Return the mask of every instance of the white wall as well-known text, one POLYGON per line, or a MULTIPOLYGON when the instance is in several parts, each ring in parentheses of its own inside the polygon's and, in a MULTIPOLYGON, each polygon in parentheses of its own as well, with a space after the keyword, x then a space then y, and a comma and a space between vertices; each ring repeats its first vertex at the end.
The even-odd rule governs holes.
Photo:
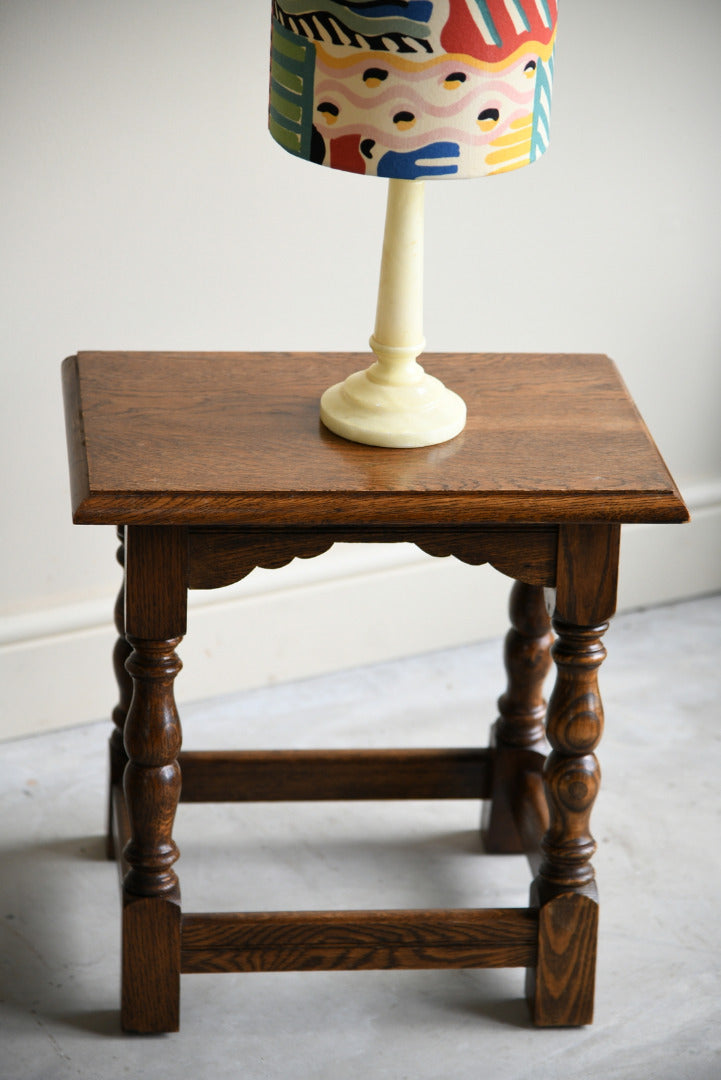
MULTIPOLYGON (((5 0, 0 31, 2 317, 0 351, 3 456, 0 582, 0 731, 7 736, 104 716, 113 695, 106 654, 113 637, 106 623, 118 582, 112 530, 71 527, 59 371, 60 360, 80 348, 363 349, 373 320, 385 185, 300 163, 277 148, 265 131, 269 3, 259 0, 5 0)), ((602 351, 614 356, 695 516, 693 526, 626 529, 621 605, 645 604, 721 588, 721 258, 718 43, 721 39, 721 7, 716 0, 580 2, 562 4, 551 151, 536 167, 481 182, 427 185, 426 333, 430 349, 602 351)), ((340 549, 321 560, 254 577, 240 589, 198 600, 182 655, 181 699, 503 632, 504 579, 407 550, 340 549), (388 593, 399 596, 398 622, 376 625, 377 598, 388 593), (427 594, 434 604, 434 619, 423 619, 417 602, 427 594), (249 617, 259 631, 243 637, 249 617)))

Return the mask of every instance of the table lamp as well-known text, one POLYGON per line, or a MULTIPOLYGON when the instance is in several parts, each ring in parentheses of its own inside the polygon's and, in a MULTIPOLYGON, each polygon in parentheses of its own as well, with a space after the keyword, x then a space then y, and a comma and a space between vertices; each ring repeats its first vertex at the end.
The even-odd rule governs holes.
POLYGON ((388 178, 388 198, 375 327, 369 342, 377 360, 366 370, 354 373, 322 394, 320 410, 322 422, 334 433, 356 442, 387 447, 430 446, 453 438, 465 427, 466 407, 461 398, 424 370, 416 360, 423 349, 423 207, 425 179, 452 179, 484 176, 508 171, 534 162, 547 148, 558 0, 273 0, 269 124, 273 139, 294 155, 335 169, 388 178))

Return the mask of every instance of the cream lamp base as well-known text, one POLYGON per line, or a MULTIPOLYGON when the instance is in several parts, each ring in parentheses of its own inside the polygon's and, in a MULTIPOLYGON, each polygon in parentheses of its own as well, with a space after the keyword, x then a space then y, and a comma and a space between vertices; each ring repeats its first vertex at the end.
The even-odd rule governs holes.
POLYGON ((466 421, 466 405, 459 396, 445 387, 441 381, 430 375, 414 360, 410 371, 406 368, 406 379, 402 382, 386 382, 382 365, 378 361, 366 370, 355 373, 326 391, 321 398, 320 414, 323 422, 334 433, 352 441, 375 446, 405 448, 429 446, 444 442, 456 436, 464 428, 466 421))
POLYGON ((423 280, 423 215, 424 185, 422 181, 390 179, 389 186, 375 328, 369 343, 377 359, 367 370, 355 373, 326 391, 321 398, 320 413, 323 423, 333 432, 352 441, 376 446, 405 448, 429 446, 444 442, 459 434, 466 422, 466 406, 460 397, 424 371, 416 359, 424 347, 422 322, 423 280))

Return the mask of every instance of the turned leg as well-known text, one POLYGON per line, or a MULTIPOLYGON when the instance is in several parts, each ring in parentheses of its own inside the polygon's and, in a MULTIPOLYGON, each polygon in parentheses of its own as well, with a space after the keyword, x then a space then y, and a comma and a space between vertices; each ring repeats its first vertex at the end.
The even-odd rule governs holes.
POLYGON ((180 793, 181 780, 177 758, 181 743, 181 731, 173 694, 173 680, 182 666, 174 650, 180 638, 152 642, 130 637, 133 650, 126 664, 135 684, 132 702, 126 723, 125 744, 129 760, 124 773, 124 787, 131 837, 124 853, 129 869, 124 882, 123 974, 122 1023, 126 1031, 173 1031, 179 1027, 179 924, 180 916, 178 880, 173 866, 179 854, 171 833, 180 793))
MULTIPOLYGON (((117 598, 114 611, 114 622, 118 635, 113 652, 113 665, 119 693, 118 702, 112 713, 114 728, 109 740, 109 788, 106 848, 108 858, 113 859, 116 855, 113 831, 114 797, 115 790, 122 784, 123 774, 127 760, 124 744, 124 727, 132 696, 132 679, 124 666, 132 650, 125 637, 125 582, 123 573, 123 580, 117 598)), ((124 571, 125 557, 124 528, 120 526, 117 531, 119 543, 116 556, 118 562, 124 571)))
POLYGON ((600 769, 594 752, 601 738, 604 720, 597 675, 606 652, 601 640, 615 606, 619 529, 611 526, 568 526, 561 529, 559 547, 558 585, 553 623, 557 636, 551 651, 556 667, 556 679, 547 710, 547 736, 551 749, 543 770, 550 825, 542 841, 542 861, 531 891, 531 904, 539 911, 538 965, 527 972, 527 992, 535 1022, 541 1026, 576 1026, 593 1022, 598 903, 592 859, 596 845, 590 830, 591 813, 600 785, 600 769))
POLYGON ((515 581, 511 591, 509 609, 511 627, 505 639, 504 659, 508 680, 506 692, 498 699, 499 717, 491 730, 491 745, 495 750, 491 800, 483 806, 483 834, 485 850, 491 853, 522 853, 524 846, 514 818, 513 805, 521 773, 528 766, 529 752, 545 752, 544 724, 546 705, 543 696, 543 683, 551 664, 550 649, 552 636, 542 588, 515 581))
POLYGON ((603 730, 603 711, 597 684, 597 670, 606 654, 600 639, 608 624, 583 629, 554 618, 554 627, 558 636, 552 650, 558 677, 548 707, 547 733, 551 749, 543 772, 551 822, 542 843, 543 860, 532 888, 532 903, 540 908, 539 953, 538 967, 528 979, 536 1022, 542 1025, 575 1025, 591 1023, 593 1014, 598 907, 593 866, 590 861, 596 846, 590 831, 590 815, 600 784, 600 770, 594 752, 603 730))
POLYGON ((181 729, 174 698, 173 683, 181 665, 175 651, 185 628, 186 573, 185 562, 186 531, 159 527, 129 527, 126 556, 126 624, 132 652, 125 664, 133 682, 133 695, 125 726, 125 748, 128 759, 124 774, 124 790, 131 837, 123 853, 129 867, 123 886, 122 1026, 125 1031, 144 1032, 176 1031, 179 1026, 180 959, 180 892, 174 864, 179 854, 171 834, 182 783, 177 759, 181 743, 181 729))

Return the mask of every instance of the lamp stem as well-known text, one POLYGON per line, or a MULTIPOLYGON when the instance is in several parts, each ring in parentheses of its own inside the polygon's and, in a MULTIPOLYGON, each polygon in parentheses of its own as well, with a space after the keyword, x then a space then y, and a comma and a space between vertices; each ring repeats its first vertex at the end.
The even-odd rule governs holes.
POLYGON ((424 373, 415 360, 425 346, 423 331, 424 206, 425 182, 390 178, 389 182, 375 327, 369 343, 378 360, 369 373, 370 379, 388 384, 406 383, 420 380, 424 373))
POLYGON ((366 370, 355 372, 326 391, 321 398, 320 413, 323 423, 334 433, 355 442, 385 447, 416 448, 438 444, 456 436, 464 427, 467 412, 463 401, 436 378, 426 373, 416 359, 425 346, 423 335, 423 220, 424 182, 390 178, 375 327, 369 342, 377 360, 366 370))

